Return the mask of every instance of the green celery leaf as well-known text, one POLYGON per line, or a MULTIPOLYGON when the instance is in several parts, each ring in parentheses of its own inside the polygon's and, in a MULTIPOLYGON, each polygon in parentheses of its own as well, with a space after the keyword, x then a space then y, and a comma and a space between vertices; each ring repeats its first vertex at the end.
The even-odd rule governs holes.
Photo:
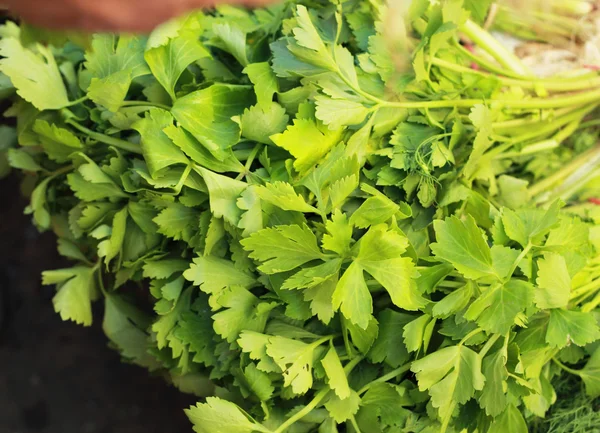
POLYGON ((69 104, 68 95, 55 59, 50 49, 39 44, 35 45, 36 52, 23 47, 17 38, 5 37, 0 40, 0 55, 4 58, 0 59, 0 72, 8 76, 21 97, 40 110, 51 110, 63 108, 69 104))
POLYGON ((572 311, 560 309, 552 309, 546 335, 546 341, 551 347, 562 348, 573 342, 578 346, 584 346, 597 340, 600 336, 600 329, 593 315, 578 311, 572 311))
POLYGON ((439 410, 441 417, 450 416, 456 404, 463 404, 473 397, 475 392, 484 389, 485 377, 481 372, 481 359, 478 354, 464 346, 457 345, 441 349, 419 360, 412 363, 411 370, 416 373, 420 391, 428 390, 431 397, 432 405, 439 410))
POLYGON ((318 247, 316 238, 308 226, 289 225, 263 229, 240 241, 245 249, 250 252, 250 257, 263 263, 257 269, 267 274, 272 274, 292 270, 314 260, 322 259, 323 255, 318 247))
POLYGON ((475 279, 497 275, 493 266, 490 248, 487 244, 482 232, 477 226, 474 219, 469 215, 465 220, 461 220, 455 217, 450 217, 443 221, 438 220, 434 221, 434 227, 436 235, 436 243, 431 244, 431 248, 436 256, 451 263, 467 278, 475 279))

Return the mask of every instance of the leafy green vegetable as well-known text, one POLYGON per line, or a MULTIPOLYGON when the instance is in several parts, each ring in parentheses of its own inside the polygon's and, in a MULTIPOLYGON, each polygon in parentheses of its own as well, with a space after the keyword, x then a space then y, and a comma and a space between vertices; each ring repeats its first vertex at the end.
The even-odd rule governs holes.
MULTIPOLYGON (((43 283, 57 285, 53 305, 63 319, 86 325, 93 323, 92 302, 104 303, 103 330, 124 359, 170 377, 173 384, 203 400, 186 411, 197 433, 276 433, 523 432, 554 412, 555 386, 566 374, 576 377, 591 399, 599 395, 600 240, 598 127, 592 118, 600 101, 598 73, 583 78, 534 78, 520 60, 480 26, 486 19, 491 1, 414 1, 407 8, 377 0, 292 0, 261 9, 221 7, 209 12, 195 12, 160 26, 150 36, 94 35, 88 48, 54 37, 55 47, 32 43, 33 34, 6 23, 0 32, 0 97, 12 104, 6 113, 16 121, 0 131, 0 176, 11 166, 22 171, 32 200, 26 211, 40 229, 57 233, 59 252, 76 263, 70 268, 44 272, 43 283)), ((500 27, 507 28, 507 5, 496 6, 500 27)))

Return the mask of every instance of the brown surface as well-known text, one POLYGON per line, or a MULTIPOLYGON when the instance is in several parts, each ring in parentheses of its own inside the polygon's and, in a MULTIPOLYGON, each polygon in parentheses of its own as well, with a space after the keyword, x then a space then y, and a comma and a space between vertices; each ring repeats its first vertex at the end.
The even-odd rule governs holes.
POLYGON ((191 427, 181 409, 194 402, 194 398, 182 394, 156 377, 151 377, 141 368, 121 363, 118 355, 108 348, 100 327, 101 320, 97 314, 93 328, 84 328, 71 323, 62 322, 53 311, 51 301, 54 289, 40 285, 40 271, 65 265, 55 252, 55 239, 49 232, 40 236, 22 211, 27 202, 18 196, 18 182, 14 176, 0 181, 0 293, 4 298, 4 315, 0 312, 0 433, 191 433, 191 427))

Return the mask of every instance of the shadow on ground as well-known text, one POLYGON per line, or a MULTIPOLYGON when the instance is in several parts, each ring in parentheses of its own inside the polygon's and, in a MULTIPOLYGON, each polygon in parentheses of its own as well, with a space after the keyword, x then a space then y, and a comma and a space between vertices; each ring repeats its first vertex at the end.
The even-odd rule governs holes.
POLYGON ((92 328, 84 328, 71 323, 62 322, 52 309, 53 288, 40 285, 41 270, 65 266, 55 251, 55 238, 49 233, 40 235, 30 223, 30 217, 22 214, 27 201, 20 197, 17 179, 13 176, 0 181, 0 289, 4 301, 3 311, 0 315, 0 427, 0 433, 191 433, 191 427, 182 410, 195 400, 166 385, 160 378, 150 377, 146 371, 138 367, 122 364, 117 354, 109 349, 98 319, 92 328))

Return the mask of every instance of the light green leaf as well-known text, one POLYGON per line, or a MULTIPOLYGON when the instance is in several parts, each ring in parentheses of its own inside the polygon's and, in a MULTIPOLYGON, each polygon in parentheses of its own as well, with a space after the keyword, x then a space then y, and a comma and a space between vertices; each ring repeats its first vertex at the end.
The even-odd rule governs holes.
POLYGON ((53 284, 57 284, 57 292, 53 299, 54 308, 56 312, 60 314, 62 320, 71 320, 81 325, 88 326, 92 325, 92 317, 91 302, 97 297, 96 278, 96 269, 83 266, 77 266, 72 268, 47 271, 43 272, 42 277, 42 283, 46 285, 53 284))
POLYGON ((600 396, 600 348, 596 348, 596 349, 588 361, 583 369, 579 371, 579 375, 583 381, 585 385, 587 395, 593 398, 600 396))
POLYGON ((581 346, 591 343, 600 338, 600 330, 594 316, 588 313, 577 311, 572 311, 560 309, 553 309, 550 314, 550 318, 546 335, 546 341, 550 346, 561 349, 571 343, 581 346))
POLYGON ((124 69, 102 78, 92 78, 87 91, 90 99, 97 104, 102 106, 112 112, 117 112, 121 107, 127 95, 132 79, 130 70, 124 69))
POLYGON ((162 130, 173 142, 179 148, 190 158, 196 163, 207 169, 218 173, 229 172, 241 173, 245 168, 235 157, 231 150, 225 152, 227 155, 223 161, 216 158, 188 132, 182 128, 177 127, 172 124, 162 130))
POLYGON ((336 130, 343 127, 362 124, 371 111, 361 103, 345 100, 340 100, 320 95, 315 98, 316 102, 316 117, 331 129, 336 130))
POLYGON ((226 221, 234 225, 238 225, 242 211, 236 203, 241 194, 248 186, 246 183, 221 175, 214 173, 209 170, 202 168, 197 169, 203 178, 209 190, 210 204, 211 212, 218 218, 222 218, 226 221))
POLYGON ((292 185, 288 183, 279 181, 277 182, 268 183, 264 186, 258 186, 255 190, 260 199, 284 210, 301 212, 306 213, 318 213, 318 210, 312 206, 306 203, 305 199, 295 191, 292 185))
POLYGON ((60 128, 55 124, 51 124, 46 121, 38 118, 33 125, 33 131, 38 134, 39 140, 47 155, 52 159, 58 162, 66 162, 73 153, 83 148, 81 141, 70 131, 64 128, 60 128))
POLYGON ((204 256, 195 258, 192 265, 183 274, 186 280, 190 281, 195 285, 199 286, 202 291, 210 294, 214 294, 227 287, 238 286, 249 288, 256 284, 255 279, 250 275, 237 269, 232 261, 210 256, 204 256))
POLYGON ((481 359, 478 354, 464 346, 457 345, 441 349, 419 360, 412 363, 411 370, 416 373, 420 391, 428 390, 434 407, 439 409, 440 416, 445 417, 450 416, 452 410, 456 404, 463 404, 473 397, 475 391, 482 390, 486 379, 481 372, 481 359))
POLYGON ((153 108, 147 112, 145 117, 134 124, 133 129, 137 130, 141 136, 141 143, 143 154, 151 175, 155 178, 157 171, 175 164, 186 164, 190 163, 183 153, 162 130, 173 125, 173 118, 169 112, 158 108, 153 108))
POLYGON ((465 285, 455 290, 434 305, 432 312, 433 316, 435 317, 444 319, 460 311, 466 307, 473 296, 473 283, 468 282, 465 285))
POLYGON ((244 110, 254 104, 254 96, 252 90, 246 86, 238 86, 222 84, 216 84, 207 88, 195 91, 177 100, 174 104, 171 111, 173 115, 182 127, 188 131, 217 159, 222 161, 229 156, 228 149, 237 144, 240 138, 240 127, 231 118, 242 114, 244 110))
POLYGON ((344 317, 362 329, 366 329, 372 316, 373 308, 371 295, 364 279, 363 270, 358 263, 353 262, 344 273, 340 279, 333 294, 333 305, 335 309, 340 309, 344 317))
POLYGON ((525 247, 531 242, 536 243, 548 233, 558 222, 559 212, 561 205, 559 201, 555 201, 547 210, 534 208, 523 209, 515 211, 505 208, 503 209, 502 220, 506 234, 513 240, 518 242, 525 247))
POLYGON ((245 110, 241 117, 241 132, 242 136, 250 140, 265 144, 272 144, 271 136, 281 133, 286 129, 290 117, 286 113, 285 109, 275 102, 270 102, 269 104, 257 105, 245 110))
POLYGON ((32 155, 23 149, 18 149, 10 148, 7 153, 8 161, 11 167, 26 171, 36 172, 38 171, 42 171, 43 169, 34 159, 32 155))
POLYGON ((127 207, 124 207, 114 215, 112 225, 110 238, 103 241, 98 245, 98 256, 103 257, 107 268, 113 258, 120 254, 125 236, 126 225, 128 216, 128 212, 127 207))
POLYGON ((304 394, 312 387, 313 380, 312 370, 316 355, 315 351, 319 346, 315 343, 309 344, 299 341, 279 336, 270 337, 266 349, 266 353, 273 359, 283 372, 284 382, 284 386, 290 386, 295 394, 299 395, 304 394))
POLYGON ((485 409, 487 416, 496 417, 506 410, 508 402, 508 397, 506 391, 507 385, 506 381, 508 377, 508 372, 506 367, 507 355, 505 347, 485 357, 483 361, 483 373, 486 379, 479 401, 480 406, 485 409))
POLYGON ((511 403, 504 412, 500 416, 496 417, 489 428, 488 433, 504 433, 508 432, 515 433, 526 433, 529 431, 526 423, 520 411, 511 403))
POLYGON ((236 341, 242 331, 248 331, 263 332, 271 311, 278 305, 274 303, 259 302, 259 299, 249 291, 240 286, 233 286, 224 289, 217 295, 216 302, 216 307, 223 307, 225 308, 212 316, 213 322, 213 327, 216 333, 230 343, 236 341))
POLYGON ((37 53, 23 47, 18 38, 5 37, 0 40, 0 56, 4 57, 0 61, 0 72, 8 76, 20 96, 40 110, 51 110, 63 108, 69 104, 69 98, 59 70, 51 50, 39 44, 35 46, 37 53))
POLYGON ((351 390, 349 396, 344 399, 339 398, 336 394, 330 392, 327 402, 325 403, 325 407, 333 419, 339 424, 345 422, 357 413, 360 407, 361 399, 355 390, 351 390))
POLYGON ((511 279, 506 284, 497 284, 489 288, 485 291, 473 302, 464 315, 467 320, 476 320, 480 327, 489 332, 494 333, 505 334, 511 329, 514 324, 518 314, 527 309, 533 302, 534 287, 528 282, 515 279, 511 279))
POLYGON ((254 90, 257 96, 258 106, 264 109, 268 109, 271 105, 273 101, 273 95, 279 91, 277 79, 268 62, 261 63, 255 63, 247 65, 243 72, 247 74, 250 80, 254 86, 254 90))
POLYGON ((442 221, 437 219, 433 222, 436 235, 436 243, 431 244, 431 249, 436 256, 451 263, 467 278, 476 279, 497 274, 493 266, 490 248, 487 244, 482 232, 477 226, 473 217, 469 215, 465 220, 461 220, 453 216, 442 221))
POLYGON ((249 364, 244 370, 244 377, 251 391, 258 397, 260 401, 269 401, 271 398, 274 391, 274 388, 268 375, 264 372, 260 370, 253 364, 249 364))
POLYGON ((304 174, 313 167, 340 141, 342 130, 331 130, 323 127, 319 127, 314 120, 309 119, 297 118, 283 133, 274 135, 269 138, 278 146, 286 150, 295 158, 294 167, 299 173, 304 174))
POLYGON ((570 299, 571 287, 571 280, 566 262, 563 256, 552 253, 546 253, 543 258, 537 260, 538 268, 538 275, 536 280, 538 287, 535 293, 535 302, 538 308, 542 309, 559 308, 567 307, 570 299))
POLYGON ((249 419, 247 415, 235 404, 217 397, 208 397, 205 403, 200 403, 185 410, 186 415, 188 416, 194 427, 194 431, 198 433, 254 433, 255 431, 268 433, 270 431, 254 421, 249 419))
POLYGON ((214 34, 219 40, 219 45, 235 57, 236 60, 243 66, 247 66, 249 62, 246 50, 247 45, 246 42, 246 34, 238 27, 232 23, 222 23, 220 24, 215 24, 212 29, 214 34))
POLYGON ((335 347, 331 345, 329 350, 325 356, 321 361, 327 377, 329 386, 341 400, 348 398, 350 395, 350 391, 347 378, 335 347))
POLYGON ((150 49, 145 52, 144 57, 153 75, 169 94, 174 101, 176 99, 175 92, 175 86, 184 70, 192 63, 204 57, 210 56, 210 54, 202 45, 199 41, 197 33, 193 31, 179 31, 178 35, 168 40, 167 43, 150 49))
POLYGON ((287 225, 264 229, 241 241, 246 251, 250 251, 250 257, 263 262, 258 268, 262 273, 271 274, 292 270, 313 260, 321 259, 323 256, 317 244, 317 240, 314 234, 307 226, 287 225))

